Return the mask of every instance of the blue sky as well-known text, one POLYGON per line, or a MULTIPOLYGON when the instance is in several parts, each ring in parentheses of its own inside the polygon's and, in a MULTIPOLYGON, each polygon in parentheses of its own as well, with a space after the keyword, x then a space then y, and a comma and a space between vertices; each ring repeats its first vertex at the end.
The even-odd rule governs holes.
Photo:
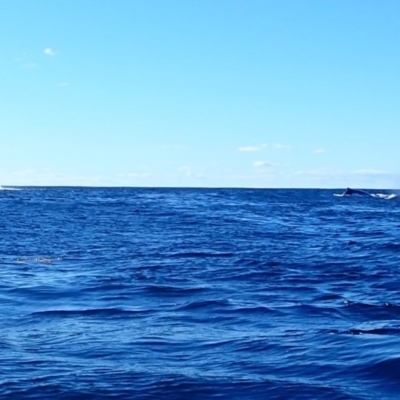
POLYGON ((400 2, 396 0, 126 0, 3 0, 0 4, 0 185, 166 186, 211 187, 329 187, 400 188, 400 2))

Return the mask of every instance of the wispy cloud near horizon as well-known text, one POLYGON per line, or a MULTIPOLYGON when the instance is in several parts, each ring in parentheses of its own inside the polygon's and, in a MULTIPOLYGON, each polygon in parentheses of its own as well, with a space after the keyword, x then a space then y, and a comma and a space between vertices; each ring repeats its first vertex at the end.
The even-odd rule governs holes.
POLYGON ((273 147, 276 149, 289 149, 290 147, 290 146, 283 144, 279 143, 275 143, 273 147))
POLYGON ((253 161, 253 166, 257 168, 269 168, 273 166, 274 165, 267 161, 255 161, 254 163, 253 161))
POLYGON ((44 54, 48 56, 55 56, 56 54, 54 50, 50 48, 45 48, 43 51, 44 54))
POLYGON ((268 147, 268 144, 262 144, 258 146, 243 146, 238 148, 238 151, 241 152, 254 152, 259 151, 263 149, 268 147))
POLYGON ((278 149, 276 150, 288 149, 291 147, 289 146, 284 144, 278 143, 272 144, 270 145, 266 143, 263 143, 263 144, 255 146, 243 146, 236 149, 240 152, 253 152, 260 151, 267 148, 278 149))
POLYGON ((238 150, 240 152, 255 152, 260 150, 260 147, 254 146, 242 146, 244 147, 239 147, 238 150))

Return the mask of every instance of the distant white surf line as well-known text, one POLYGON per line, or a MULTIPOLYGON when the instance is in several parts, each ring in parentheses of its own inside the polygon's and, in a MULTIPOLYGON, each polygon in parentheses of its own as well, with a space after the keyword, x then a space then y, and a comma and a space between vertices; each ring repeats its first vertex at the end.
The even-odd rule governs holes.
POLYGON ((0 190, 16 191, 23 190, 18 188, 12 187, 6 187, 0 186, 0 190))

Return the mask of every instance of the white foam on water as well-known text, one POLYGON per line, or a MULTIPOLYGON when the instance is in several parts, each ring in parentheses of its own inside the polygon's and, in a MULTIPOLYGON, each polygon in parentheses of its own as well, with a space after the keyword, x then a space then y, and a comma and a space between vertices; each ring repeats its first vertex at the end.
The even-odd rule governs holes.
POLYGON ((395 198, 398 196, 395 194, 390 194, 374 193, 376 194, 371 194, 372 197, 377 198, 388 200, 390 200, 395 198))
POLYGON ((6 187, 0 186, 0 190, 16 191, 22 190, 22 189, 11 187, 6 187))

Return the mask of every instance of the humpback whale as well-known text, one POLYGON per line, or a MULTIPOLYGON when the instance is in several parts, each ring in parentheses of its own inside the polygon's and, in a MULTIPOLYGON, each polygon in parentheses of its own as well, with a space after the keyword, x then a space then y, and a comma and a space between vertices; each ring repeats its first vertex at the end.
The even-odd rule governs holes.
POLYGON ((346 190, 341 194, 333 194, 336 196, 341 197, 355 195, 374 198, 388 200, 395 199, 399 200, 400 198, 397 194, 377 193, 370 193, 364 190, 348 188, 346 188, 346 190))
POLYGON ((344 191, 343 195, 352 195, 354 194, 363 196, 374 197, 371 194, 366 191, 357 189, 346 188, 345 193, 344 191))

